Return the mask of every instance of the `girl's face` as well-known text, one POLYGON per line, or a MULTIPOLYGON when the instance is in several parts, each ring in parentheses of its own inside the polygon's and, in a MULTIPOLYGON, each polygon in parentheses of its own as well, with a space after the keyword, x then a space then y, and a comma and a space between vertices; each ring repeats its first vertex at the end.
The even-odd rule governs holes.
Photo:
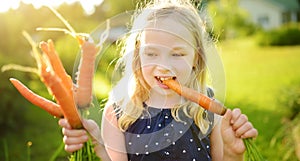
POLYGON ((151 89, 151 93, 155 92, 162 95, 174 94, 167 86, 161 83, 160 79, 174 79, 178 81, 182 84, 186 84, 190 77, 194 63, 195 54, 195 50, 192 45, 193 44, 193 37, 191 33, 183 26, 179 23, 173 20, 169 19, 162 19, 158 22, 149 24, 146 28, 142 33, 140 43, 140 50, 139 52, 141 63, 143 77, 150 87, 151 89))

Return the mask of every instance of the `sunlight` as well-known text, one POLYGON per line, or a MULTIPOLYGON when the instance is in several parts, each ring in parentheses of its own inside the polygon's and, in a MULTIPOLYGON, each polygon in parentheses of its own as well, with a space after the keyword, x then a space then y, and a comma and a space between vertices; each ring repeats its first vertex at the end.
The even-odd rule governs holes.
POLYGON ((41 0, 11 0, 9 1, 1 1, 0 4, 0 12, 6 12, 10 9, 16 9, 18 8, 21 1, 26 4, 31 4, 37 9, 43 6, 48 6, 57 7, 62 4, 64 3, 71 4, 76 2, 80 2, 86 14, 90 15, 91 14, 95 11, 95 7, 99 5, 104 1, 102 0, 41 0))
POLYGON ((9 10, 10 9, 17 9, 19 6, 20 0, 12 0, 8 1, 1 1, 0 4, 0 12, 5 12, 9 10))

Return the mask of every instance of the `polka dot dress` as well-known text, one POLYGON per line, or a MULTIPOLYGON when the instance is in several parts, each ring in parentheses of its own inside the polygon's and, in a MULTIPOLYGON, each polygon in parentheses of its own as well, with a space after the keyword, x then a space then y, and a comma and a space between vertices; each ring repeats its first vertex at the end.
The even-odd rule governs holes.
MULTIPOLYGON (((211 161, 210 148, 210 140, 209 135, 203 135, 200 130, 195 124, 193 120, 187 117, 183 114, 179 115, 182 121, 177 121, 172 117, 170 109, 161 109, 145 106, 145 111, 141 117, 133 124, 129 127, 125 133, 125 138, 128 157, 130 161, 161 161, 159 160, 168 161, 211 161)), ((208 119, 213 120, 213 114, 208 113, 208 119)), ((211 120, 211 125, 210 130, 212 127, 212 122, 211 120)))

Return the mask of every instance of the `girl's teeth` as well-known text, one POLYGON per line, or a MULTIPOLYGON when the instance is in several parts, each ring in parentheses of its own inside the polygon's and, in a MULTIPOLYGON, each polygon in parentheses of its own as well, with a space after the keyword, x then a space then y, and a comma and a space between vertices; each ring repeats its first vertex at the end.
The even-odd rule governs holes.
POLYGON ((173 79, 173 77, 158 77, 158 79, 162 81, 169 80, 173 79))

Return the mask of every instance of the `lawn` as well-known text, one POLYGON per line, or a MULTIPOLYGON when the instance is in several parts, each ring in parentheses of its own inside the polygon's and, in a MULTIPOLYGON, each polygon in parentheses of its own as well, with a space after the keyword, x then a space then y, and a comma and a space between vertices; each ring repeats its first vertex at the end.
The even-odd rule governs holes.
MULTIPOLYGON (((257 47, 252 39, 244 39, 242 40, 233 40, 220 43, 218 46, 223 63, 226 76, 226 94, 225 105, 231 108, 236 107, 241 108, 244 113, 246 113, 255 126, 259 131, 259 136, 255 141, 265 157, 269 160, 281 160, 282 154, 280 146, 270 147, 270 141, 276 132, 281 126, 282 119, 285 115, 283 105, 279 103, 278 99, 283 89, 289 88, 291 84, 300 81, 300 72, 299 68, 300 60, 300 46, 288 47, 257 47)), ((56 150, 60 147, 62 140, 61 130, 57 124, 57 119, 53 118, 47 113, 36 107, 30 106, 19 107, 28 109, 24 114, 26 117, 25 126, 21 129, 2 138, 3 144, 0 144, 0 158, 6 158, 5 161, 12 160, 27 160, 30 153, 30 161, 40 161, 49 160, 56 150), (28 149, 27 145, 28 141, 32 142, 32 146, 28 149), (8 157, 4 156, 8 153, 8 157)), ((56 160, 67 160, 65 156, 69 155, 62 151, 56 160)))
POLYGON ((225 104, 231 107, 239 107, 247 114, 254 125, 259 131, 259 135, 256 141, 264 156, 269 160, 282 160, 284 151, 278 146, 270 147, 270 142, 275 133, 282 125, 283 118, 286 112, 286 107, 279 101, 281 100, 283 91, 288 91, 289 88, 293 88, 293 84, 300 82, 300 72, 299 68, 300 60, 300 46, 280 47, 257 47, 252 39, 244 39, 224 42, 219 45, 220 54, 222 58, 226 75, 226 99, 225 104))

